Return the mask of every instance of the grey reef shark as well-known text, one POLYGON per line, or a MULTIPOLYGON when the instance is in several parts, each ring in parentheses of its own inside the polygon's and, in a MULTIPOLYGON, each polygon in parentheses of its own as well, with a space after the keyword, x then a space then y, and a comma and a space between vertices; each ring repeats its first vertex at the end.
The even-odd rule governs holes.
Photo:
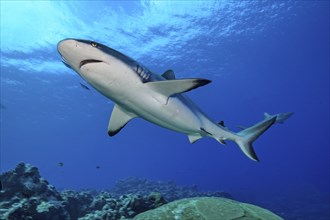
POLYGON ((173 70, 167 70, 164 74, 160 75, 154 73, 144 66, 133 59, 117 51, 102 44, 87 40, 75 39, 64 39, 58 43, 57 48, 62 58, 64 64, 78 73, 85 81, 102 94, 115 102, 108 126, 108 134, 112 136, 116 135, 130 120, 139 117, 162 127, 182 133, 187 134, 190 142, 192 143, 204 137, 209 137, 213 138, 222 144, 226 144, 225 141, 230 140, 236 143, 246 156, 255 161, 259 160, 252 146, 253 142, 270 127, 277 122, 281 123, 291 115, 291 112, 273 115, 265 114, 265 119, 258 123, 250 127, 244 129, 236 133, 225 127, 223 122, 218 123, 211 119, 190 99, 183 93, 205 85, 211 82, 210 80, 198 78, 176 79, 173 70))

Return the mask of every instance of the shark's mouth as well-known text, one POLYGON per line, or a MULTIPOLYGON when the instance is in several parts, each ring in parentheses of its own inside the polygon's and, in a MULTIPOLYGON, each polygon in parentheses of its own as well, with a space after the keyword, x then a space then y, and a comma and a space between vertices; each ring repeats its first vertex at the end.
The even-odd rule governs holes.
POLYGON ((95 63, 104 62, 100 60, 90 59, 86 59, 88 60, 84 60, 80 62, 80 64, 79 68, 80 68, 85 65, 91 63, 95 63))

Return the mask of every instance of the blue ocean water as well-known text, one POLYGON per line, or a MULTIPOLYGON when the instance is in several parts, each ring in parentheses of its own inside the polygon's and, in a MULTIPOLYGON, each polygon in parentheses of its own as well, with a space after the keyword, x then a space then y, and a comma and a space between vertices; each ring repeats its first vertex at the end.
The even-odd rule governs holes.
MULTIPOLYGON (((304 210, 315 209, 315 220, 329 215, 330 176, 329 151, 329 1, 203 1, 199 2, 135 1, 114 2, 102 1, 1 1, 1 172, 13 169, 21 160, 39 167, 42 176, 58 188, 87 188, 104 189, 112 186, 116 180, 131 176, 157 180, 174 180, 177 184, 188 185, 195 184, 202 189, 213 190, 223 190, 233 194, 239 200, 254 203, 279 212, 283 206, 286 213, 298 205, 304 210), (254 143, 254 147, 261 161, 257 163, 245 157, 234 142, 224 146, 212 139, 205 138, 193 144, 189 143, 187 136, 162 128, 140 119, 134 119, 119 134, 111 138, 107 135, 107 125, 114 104, 93 89, 89 91, 81 87, 80 83, 87 84, 74 72, 63 65, 56 48, 58 42, 67 37, 93 40, 120 51, 137 60, 159 75, 169 69, 173 69, 178 79, 198 77, 212 80, 211 84, 186 93, 214 120, 224 120, 229 129, 237 131, 236 125, 249 126, 263 119, 263 112, 276 113, 293 111, 294 115, 283 124, 273 126, 254 143), (326 208, 312 207, 311 203, 324 204, 326 208)), ((312 219, 311 215, 304 219, 312 219)))

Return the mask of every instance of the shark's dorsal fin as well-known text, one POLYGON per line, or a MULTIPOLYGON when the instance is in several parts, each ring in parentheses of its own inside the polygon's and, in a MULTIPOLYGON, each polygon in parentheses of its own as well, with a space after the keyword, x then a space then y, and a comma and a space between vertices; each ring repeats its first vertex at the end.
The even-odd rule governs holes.
POLYGON ((174 80, 175 79, 175 75, 173 71, 174 70, 169 70, 165 71, 162 75, 162 77, 163 77, 168 80, 174 80))
POLYGON ((116 104, 113 109, 108 126, 108 132, 109 136, 113 136, 117 134, 129 121, 137 116, 127 111, 123 108, 116 104))
POLYGON ((204 79, 200 79, 196 78, 198 79, 180 79, 174 80, 158 81, 150 82, 146 83, 151 89, 166 96, 167 97, 169 97, 176 94, 183 93, 207 84, 211 82, 210 80, 204 79))

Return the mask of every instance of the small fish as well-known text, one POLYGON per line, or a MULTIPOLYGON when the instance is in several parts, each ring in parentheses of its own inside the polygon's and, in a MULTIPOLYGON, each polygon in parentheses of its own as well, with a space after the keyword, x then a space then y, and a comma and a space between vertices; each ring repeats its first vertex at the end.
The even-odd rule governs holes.
POLYGON ((0 103, 0 108, 2 109, 6 109, 6 106, 0 103))
POLYGON ((3 188, 2 184, 2 181, 0 181, 0 190, 1 192, 3 188))
POLYGON ((96 166, 96 169, 100 169, 100 166, 96 166))
POLYGON ((88 87, 85 85, 81 83, 80 82, 81 87, 87 90, 90 90, 89 87, 88 87))
POLYGON ((63 168, 64 164, 63 162, 59 162, 58 164, 61 168, 62 166, 63 168))

